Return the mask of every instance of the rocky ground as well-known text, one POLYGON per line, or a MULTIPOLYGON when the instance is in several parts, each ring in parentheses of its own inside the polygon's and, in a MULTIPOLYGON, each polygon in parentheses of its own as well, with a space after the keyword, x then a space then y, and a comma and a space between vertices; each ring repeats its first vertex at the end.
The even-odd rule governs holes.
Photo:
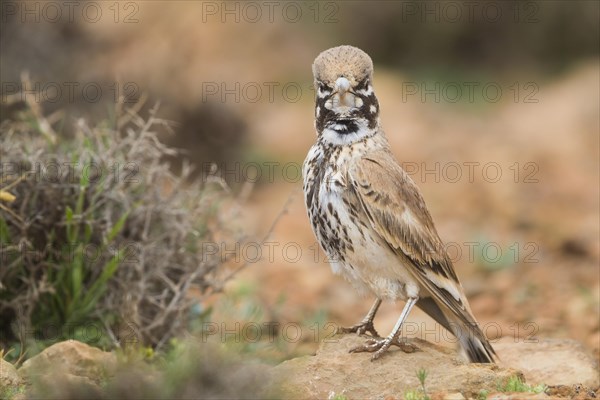
MULTIPOLYGON (((372 362, 369 354, 350 354, 347 350, 362 343, 366 339, 355 335, 337 335, 323 342, 315 355, 295 358, 273 367, 263 366, 271 380, 253 384, 272 387, 276 397, 304 399, 408 399, 412 396, 428 395, 432 399, 544 399, 557 398, 584 399, 600 397, 598 365, 575 340, 544 340, 536 345, 518 344, 505 341, 496 344, 496 349, 501 360, 497 365, 467 364, 460 360, 453 350, 418 339, 409 340, 416 350, 408 354, 394 347, 379 360, 372 362), (509 386, 511 381, 519 380, 519 386, 509 386), (418 377, 418 371, 425 371, 426 376, 418 377)), ((68 393, 94 393, 99 397, 124 371, 115 353, 105 352, 76 341, 66 341, 54 345, 28 360, 18 369, 4 360, 0 360, 0 392, 2 398, 15 399, 46 397, 51 398, 68 393)), ((141 383, 131 379, 126 383, 134 388, 141 383)), ((152 381, 152 373, 142 379, 152 381)), ((196 393, 197 398, 206 398, 200 393, 196 393)), ((254 397, 247 393, 243 397, 254 397)))
POLYGON ((496 349, 502 361, 497 365, 466 364, 458 359, 454 351, 419 339, 410 340, 419 349, 413 353, 403 353, 399 348, 392 348, 391 352, 372 363, 369 354, 349 354, 348 350, 361 344, 365 339, 353 335, 337 336, 322 344, 315 356, 307 356, 287 361, 274 368, 289 397, 319 399, 326 398, 332 393, 343 395, 350 399, 382 398, 387 399, 406 397, 407 392, 422 388, 417 374, 420 369, 428 372, 424 383, 426 391, 432 398, 444 399, 477 398, 487 394, 488 398, 506 398, 512 395, 501 392, 503 383, 514 377, 520 377, 533 388, 539 384, 541 393, 525 393, 513 394, 514 398, 578 397, 577 390, 587 396, 596 396, 594 390, 598 388, 598 368, 592 358, 582 350, 580 345, 574 341, 546 340, 539 347, 507 342, 497 344, 496 349), (544 383, 549 386, 546 390, 541 390, 544 383))

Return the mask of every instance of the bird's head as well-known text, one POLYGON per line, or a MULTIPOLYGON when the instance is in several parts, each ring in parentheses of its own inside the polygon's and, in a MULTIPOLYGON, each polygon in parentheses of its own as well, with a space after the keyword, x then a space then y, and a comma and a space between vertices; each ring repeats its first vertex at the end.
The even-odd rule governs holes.
POLYGON ((378 127, 379 119, 379 105, 372 86, 373 66, 371 58, 363 51, 355 47, 345 45, 332 48, 322 52, 315 60, 313 64, 313 71, 316 94, 316 107, 315 112, 317 133, 332 144, 348 144, 373 134, 378 127))

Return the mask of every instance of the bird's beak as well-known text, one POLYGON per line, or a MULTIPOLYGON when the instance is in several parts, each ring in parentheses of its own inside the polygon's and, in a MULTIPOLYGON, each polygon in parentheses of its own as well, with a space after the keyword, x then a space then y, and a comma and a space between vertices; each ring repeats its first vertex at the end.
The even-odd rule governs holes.
POLYGON ((349 92, 351 86, 350 82, 347 78, 343 77, 339 77, 335 83, 335 91, 336 95, 334 98, 334 106, 341 107, 355 107, 355 102, 354 95, 349 92))
POLYGON ((350 83, 348 79, 344 77, 340 77, 336 80, 335 85, 335 89, 342 94, 343 94, 348 91, 350 87, 350 83))

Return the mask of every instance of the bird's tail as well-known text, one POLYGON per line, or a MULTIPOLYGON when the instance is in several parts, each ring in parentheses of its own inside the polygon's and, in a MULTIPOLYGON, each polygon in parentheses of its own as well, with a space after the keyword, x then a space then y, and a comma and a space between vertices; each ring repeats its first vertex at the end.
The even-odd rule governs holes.
POLYGON ((457 314, 448 312, 444 313, 437 303, 430 297, 419 298, 417 306, 457 337, 462 351, 468 360, 475 363, 494 363, 497 356, 494 350, 485 336, 481 329, 477 324, 469 309, 457 314))
POLYGON ((473 363, 494 363, 497 356, 494 350, 481 329, 476 323, 468 323, 460 318, 452 318, 450 325, 454 334, 457 338, 460 344, 461 349, 465 354, 469 361, 473 363))

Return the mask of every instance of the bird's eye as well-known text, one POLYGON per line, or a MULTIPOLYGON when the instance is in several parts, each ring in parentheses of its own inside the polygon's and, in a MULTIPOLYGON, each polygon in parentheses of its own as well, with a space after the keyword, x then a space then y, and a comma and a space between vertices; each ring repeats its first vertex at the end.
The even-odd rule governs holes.
POLYGON ((327 86, 323 83, 319 83, 319 89, 320 91, 324 91, 327 90, 327 86))

